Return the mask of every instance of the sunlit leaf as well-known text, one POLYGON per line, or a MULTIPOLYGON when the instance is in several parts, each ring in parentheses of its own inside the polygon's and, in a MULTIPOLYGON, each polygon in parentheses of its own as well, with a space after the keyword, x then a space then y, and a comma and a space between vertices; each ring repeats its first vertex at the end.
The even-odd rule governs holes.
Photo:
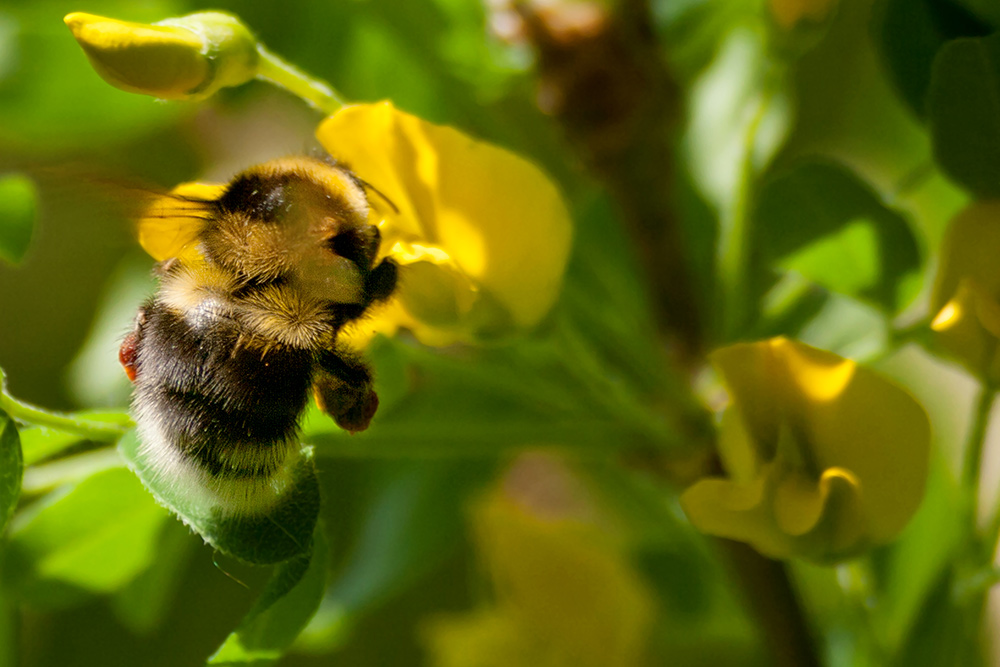
POLYGON ((14 511, 20 495, 23 468, 22 453, 17 429, 13 421, 4 413, 0 410, 0 537, 2 537, 4 530, 14 511))
POLYGON ((759 33, 747 28, 733 30, 725 39, 714 61, 693 86, 690 95, 690 114, 692 118, 686 139, 689 162, 693 180, 707 200, 719 211, 726 215, 739 205, 741 179, 745 178, 745 168, 760 169, 768 163, 787 135, 791 117, 787 94, 772 77, 768 56, 759 33))
POLYGON ((238 627, 208 661, 209 665, 250 665, 259 666, 272 664, 281 657, 315 612, 321 598, 326 581, 328 548, 321 524, 316 531, 309 550, 277 565, 264 591, 238 627))
POLYGON ((915 296, 915 282, 907 279, 920 268, 921 260, 918 242, 905 218, 887 206, 871 188, 846 168, 830 163, 806 163, 768 179, 760 192, 755 214, 754 256, 758 258, 758 279, 769 285, 767 273, 770 268, 791 270, 832 291, 863 298, 895 313, 915 296))
POLYGON ((0 259, 14 265, 21 262, 29 246, 36 217, 37 193, 33 182, 26 177, 15 174, 0 177, 0 259))
POLYGON ((117 616, 123 624, 136 634, 149 634, 160 624, 168 610, 193 547, 197 543, 189 530, 179 522, 168 521, 164 524, 157 546, 157 557, 150 567, 117 592, 112 601, 112 606, 117 616))
POLYGON ((157 505, 134 476, 126 468, 118 467, 95 474, 70 488, 54 492, 17 516, 12 524, 3 575, 5 585, 34 604, 57 605, 75 602, 87 594, 106 593, 119 589, 145 570, 156 557, 159 532, 170 516, 157 505))
POLYGON ((959 39, 949 43, 941 49, 934 65, 929 93, 930 124, 935 158, 944 171, 962 186, 981 197, 1000 196, 1000 33, 988 37, 959 39))
POLYGON ((26 465, 32 465, 69 448, 85 440, 81 435, 44 427, 27 427, 22 429, 21 436, 22 449, 26 465))
POLYGON ((266 564, 280 562, 298 555, 308 548, 317 519, 320 501, 318 485, 311 450, 304 450, 292 474, 293 481, 278 504, 265 513, 244 516, 239 514, 224 513, 218 504, 211 501, 207 494, 194 494, 188 489, 158 474, 153 461, 142 453, 136 433, 132 431, 122 439, 119 448, 126 461, 153 495, 212 546, 222 552, 249 563, 266 564))

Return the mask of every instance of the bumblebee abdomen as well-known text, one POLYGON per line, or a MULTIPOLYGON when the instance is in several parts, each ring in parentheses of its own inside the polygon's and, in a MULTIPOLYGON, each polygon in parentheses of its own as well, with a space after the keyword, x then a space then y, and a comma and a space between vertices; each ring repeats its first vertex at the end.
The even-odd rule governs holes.
POLYGON ((136 376, 133 406, 143 446, 159 463, 160 474, 213 492, 222 505, 236 511, 265 511, 282 488, 282 476, 300 450, 297 440, 298 420, 306 405, 312 380, 313 353, 308 350, 273 345, 266 349, 248 343, 241 336, 242 327, 225 315, 200 318, 195 322, 155 301, 146 307, 136 355, 136 376))

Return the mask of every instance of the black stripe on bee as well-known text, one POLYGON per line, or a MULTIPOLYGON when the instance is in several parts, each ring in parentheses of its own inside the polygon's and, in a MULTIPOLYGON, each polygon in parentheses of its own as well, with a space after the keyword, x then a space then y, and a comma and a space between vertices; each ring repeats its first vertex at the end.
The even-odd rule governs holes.
POLYGON ((214 317, 206 327, 193 326, 186 318, 153 301, 145 307, 145 322, 137 354, 134 404, 137 411, 155 421, 157 433, 166 441, 157 444, 175 449, 183 459, 204 471, 209 477, 250 478, 270 475, 282 466, 290 444, 296 441, 298 417, 305 408, 312 380, 313 352, 279 345, 265 349, 241 342, 239 324, 224 317, 214 317))

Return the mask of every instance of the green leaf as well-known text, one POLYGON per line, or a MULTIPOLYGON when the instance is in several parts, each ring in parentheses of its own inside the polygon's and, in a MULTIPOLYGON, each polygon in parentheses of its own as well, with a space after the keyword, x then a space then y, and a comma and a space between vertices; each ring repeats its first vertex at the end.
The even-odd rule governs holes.
POLYGON ((36 217, 37 201, 37 193, 34 183, 27 177, 16 174, 0 177, 0 259, 11 264, 17 264, 21 262, 29 246, 36 217))
POLYGON ((320 497, 311 448, 305 448, 291 473, 291 482, 278 504, 266 513, 251 515, 227 513, 206 493, 200 493, 158 473, 153 459, 142 452, 135 431, 129 431, 119 444, 119 449, 128 464, 158 501, 173 512, 209 544, 224 553, 249 563, 268 564, 280 562, 301 554, 308 547, 318 516, 320 497))
POLYGON ((915 295, 915 283, 912 278, 922 266, 919 245, 906 219, 899 213, 887 207, 875 192, 852 172, 837 164, 816 162, 803 164, 771 177, 764 185, 759 195, 755 212, 755 237, 753 243, 759 294, 771 284, 771 268, 796 272, 813 282, 832 291, 865 299, 893 313, 905 306, 915 295))
POLYGON ((80 435, 46 427, 33 427, 22 428, 21 435, 21 442, 25 465, 33 465, 49 457, 64 451, 86 440, 80 435))
POLYGON ((934 64, 929 95, 930 124, 935 158, 947 175, 979 197, 1000 196, 1000 32, 989 37, 960 39, 950 42, 941 49, 934 64))
POLYGON ((118 619, 135 634, 148 634, 158 627, 168 610, 191 551, 196 542, 190 531, 178 521, 167 521, 164 526, 157 545, 157 557, 151 566, 120 590, 112 600, 112 606, 118 619))
POLYGON ((20 495, 23 471, 22 452, 18 432, 14 423, 6 414, 0 411, 0 537, 1 537, 17 505, 20 495))
POLYGON ((404 590, 439 564, 451 553, 464 533, 466 517, 464 511, 466 499, 492 477, 493 464, 458 462, 408 462, 386 467, 370 502, 361 514, 365 518, 360 534, 341 570, 327 592, 317 614, 304 633, 301 644, 307 649, 326 651, 344 641, 357 621, 366 613, 404 590))
POLYGON ((941 573, 926 599, 914 624, 903 645, 898 652, 894 667, 937 667, 941 665, 984 665, 981 647, 977 644, 980 617, 970 605, 960 603, 953 594, 956 576, 952 568, 948 567, 941 573))
POLYGON ((957 552, 964 534, 963 528, 954 518, 961 513, 961 501, 956 483, 949 471, 946 459, 940 454, 932 461, 924 500, 919 510, 899 538, 892 544, 873 552, 872 558, 878 578, 880 599, 875 620, 878 630, 889 646, 899 646, 908 634, 912 634, 922 608, 928 605, 941 576, 949 567, 957 552))
POLYGON ((33 604, 44 605, 60 605, 77 602, 89 594, 107 593, 121 588, 148 567, 155 558, 160 530, 170 516, 157 505, 134 476, 126 468, 120 467, 97 473, 70 488, 55 492, 20 513, 12 523, 2 574, 5 586, 33 604))
POLYGON ((291 559, 276 566, 271 578, 260 597, 237 628, 207 662, 211 665, 250 665, 259 666, 272 664, 280 658, 313 616, 321 599, 326 582, 328 548, 322 525, 318 525, 309 549, 291 559))
POLYGON ((927 111, 926 99, 931 77, 932 64, 939 49, 948 41, 955 38, 984 36, 990 32, 989 28, 963 7, 948 0, 884 0, 875 6, 872 27, 876 45, 889 73, 889 77, 905 101, 918 116, 924 117, 927 111))
MULTIPOLYGON (((5 3, 0 15, 0 34, 15 55, 6 64, 0 63, 0 142, 5 153, 21 152, 36 155, 41 151, 90 148, 126 141, 171 123, 193 108, 182 105, 164 105, 149 97, 131 94, 112 88, 97 75, 61 20, 62 12, 54 11, 51 5, 35 3, 5 3)), ((107 15, 153 21, 177 14, 172 2, 151 3, 137 11, 133 3, 117 2, 102 3, 101 11, 107 15)))
MULTIPOLYGON (((598 347, 574 329, 576 323, 554 318, 549 335, 528 338, 503 346, 455 351, 432 350, 397 339, 385 343, 396 348, 389 370, 394 380, 392 404, 381 408, 367 431, 352 436, 337 428, 329 417, 312 407, 303 418, 303 440, 316 446, 317 457, 491 457, 532 446, 564 447, 576 451, 603 452, 630 446, 691 448, 693 442, 666 420, 647 411, 636 383, 652 383, 657 391, 662 390, 665 373, 650 369, 636 371, 643 380, 623 376, 626 364, 630 371, 641 363, 654 365, 625 351, 613 359, 602 358, 598 347)), ((375 360, 377 387, 382 369, 381 357, 375 360)))
POLYGON ((990 23, 994 29, 1000 30, 1000 5, 993 0, 955 0, 962 5, 983 21, 990 23))

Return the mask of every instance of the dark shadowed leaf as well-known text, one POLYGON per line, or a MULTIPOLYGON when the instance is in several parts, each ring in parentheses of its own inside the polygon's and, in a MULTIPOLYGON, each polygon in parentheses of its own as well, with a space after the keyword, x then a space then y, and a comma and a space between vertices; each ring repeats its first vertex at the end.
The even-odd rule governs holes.
POLYGON ((934 58, 940 48, 948 41, 955 38, 987 35, 991 30, 972 11, 951 0, 882 0, 876 4, 875 15, 872 24, 875 42, 886 65, 890 78, 905 101, 918 116, 924 117, 927 111, 926 100, 934 58))
POLYGON ((993 29, 1000 30, 1000 3, 997 3, 993 0, 956 0, 956 2, 966 8, 981 20, 991 25, 993 29))
POLYGON ((303 636, 303 643, 309 649, 325 650, 344 641, 354 625, 363 615, 401 592, 440 563, 456 546, 465 527, 465 502, 489 477, 494 465, 474 462, 439 462, 398 463, 385 469, 363 514, 366 518, 345 566, 332 582, 315 617, 303 636))
POLYGON ((209 665, 271 665, 281 657, 315 613, 325 587, 328 549, 322 525, 318 525, 309 550, 277 565, 264 591, 238 627, 208 661, 209 665))
POLYGON ((947 175, 968 190, 981 197, 1000 196, 1000 32, 989 37, 960 39, 949 43, 941 49, 934 64, 929 97, 930 124, 935 158, 947 175))
POLYGON ((756 233, 753 248, 760 288, 771 287, 771 270, 792 271, 831 291, 864 299, 894 314, 915 296, 918 286, 914 278, 921 265, 920 247, 905 217, 885 205, 876 192, 848 169, 833 163, 805 163, 770 178, 762 188, 755 211, 756 233))

